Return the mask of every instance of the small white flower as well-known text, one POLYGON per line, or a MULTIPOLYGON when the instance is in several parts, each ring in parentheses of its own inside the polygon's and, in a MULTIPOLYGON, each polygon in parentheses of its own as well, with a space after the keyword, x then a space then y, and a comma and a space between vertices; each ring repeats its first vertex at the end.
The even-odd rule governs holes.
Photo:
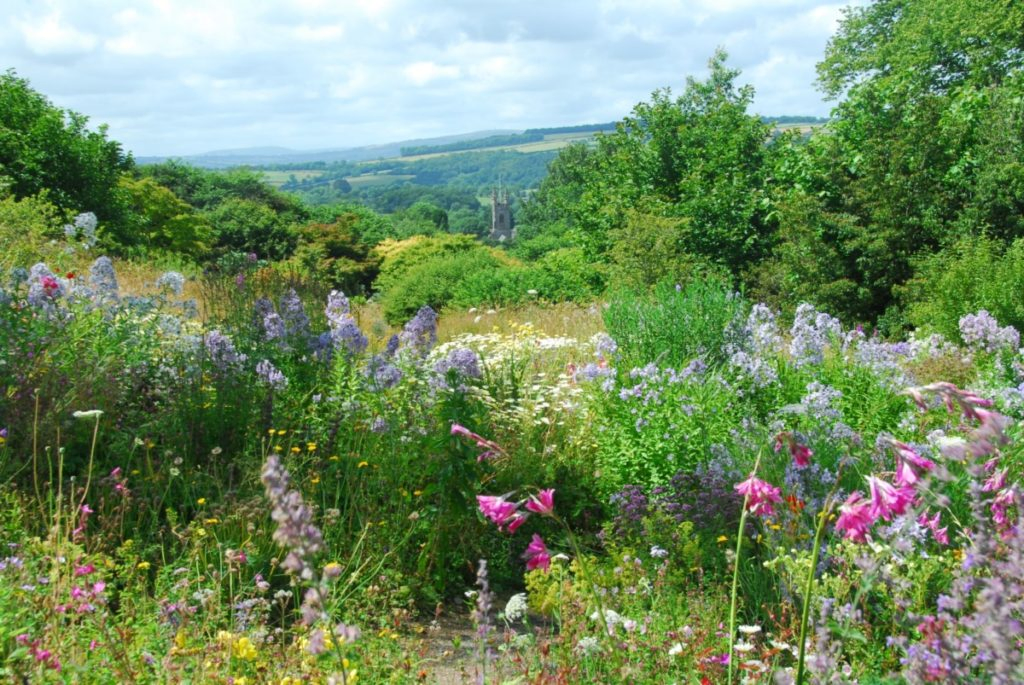
POLYGON ((741 653, 745 653, 750 651, 754 649, 754 645, 741 640, 734 644, 734 650, 741 653))
POLYGON ((761 632, 761 627, 756 625, 739 625, 738 628, 739 632, 748 635, 753 635, 761 632))
POLYGON ((528 606, 527 603, 527 595, 524 593, 519 593, 512 596, 507 603, 504 610, 505 618, 511 622, 519 621, 526 616, 528 606))
POLYGON ((676 656, 682 653, 684 649, 684 647, 682 643, 677 642, 670 648, 668 652, 669 656, 676 656))
POLYGON ((83 419, 97 418, 103 414, 103 410, 93 409, 95 410, 79 411, 75 411, 73 414, 74 418, 83 419))
POLYGON ((600 651, 600 646, 596 637, 588 636, 580 639, 577 645, 577 649, 585 655, 590 655, 600 651))

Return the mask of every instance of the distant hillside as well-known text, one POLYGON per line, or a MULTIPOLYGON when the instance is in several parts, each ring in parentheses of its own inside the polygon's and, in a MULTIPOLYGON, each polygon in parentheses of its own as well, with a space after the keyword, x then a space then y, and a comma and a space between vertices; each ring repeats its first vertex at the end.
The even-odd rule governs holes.
POLYGON ((197 166, 207 168, 225 168, 239 166, 305 165, 316 162, 356 162, 395 158, 401 156, 402 147, 445 145, 462 141, 518 133, 513 130, 485 130, 433 138, 419 139, 348 148, 333 148, 314 150, 296 150, 280 147, 266 146, 205 152, 200 154, 177 157, 165 156, 136 157, 136 161, 141 164, 159 163, 172 158, 197 166))
MULTIPOLYGON (((290 169, 302 170, 322 167, 327 164, 346 162, 352 163, 388 160, 399 158, 410 161, 433 156, 478 151, 513 151, 525 153, 552 152, 573 143, 591 141, 598 133, 615 131, 615 122, 519 130, 485 130, 432 138, 411 140, 348 148, 330 148, 315 150, 300 150, 271 146, 218 150, 176 158, 196 166, 215 169, 242 166, 261 167, 280 171, 290 169)), ((828 122, 826 118, 794 115, 761 117, 764 122, 775 124, 780 130, 792 128, 810 129, 828 122)), ((171 158, 166 156, 136 157, 139 164, 158 163, 171 158)))

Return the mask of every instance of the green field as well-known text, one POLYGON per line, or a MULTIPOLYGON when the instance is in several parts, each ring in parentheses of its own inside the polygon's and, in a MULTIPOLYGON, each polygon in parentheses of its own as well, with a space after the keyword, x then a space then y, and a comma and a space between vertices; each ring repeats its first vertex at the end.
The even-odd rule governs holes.
POLYGON ((293 175, 299 182, 311 178, 316 178, 323 175, 323 170, 291 170, 287 171, 261 171, 268 184, 278 188, 290 180, 293 175))

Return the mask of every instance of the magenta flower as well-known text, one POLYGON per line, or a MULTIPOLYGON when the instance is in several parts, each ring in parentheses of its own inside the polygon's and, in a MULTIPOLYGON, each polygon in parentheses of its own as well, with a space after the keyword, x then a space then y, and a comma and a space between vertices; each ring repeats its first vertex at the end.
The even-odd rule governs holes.
POLYGON ((773 505, 781 502, 781 493, 779 489, 752 475, 750 478, 734 486, 735 492, 747 498, 747 510, 754 515, 770 515, 774 513, 773 505))
POLYGON ((890 444, 897 456, 896 485, 901 486, 911 486, 917 483, 922 475, 935 467, 934 462, 917 454, 910 446, 898 441, 892 440, 890 444))
POLYGON ((546 516, 553 516, 553 511, 554 505, 553 498, 555 489, 545 489, 539 491, 536 496, 531 496, 530 500, 526 503, 526 508, 535 513, 546 516))
POLYGON ((839 509, 840 513, 836 522, 836 530, 843 533, 845 538, 856 542, 864 542, 867 534, 875 519, 871 512, 870 501, 863 499, 861 492, 852 492, 839 509))
POLYGON ((790 442, 790 452, 796 465, 800 467, 805 467, 809 465, 811 456, 813 456, 813 452, 808 446, 796 443, 795 440, 790 442))
POLYGON ((867 476, 871 500, 870 505, 870 513, 873 519, 881 518, 887 521, 891 520, 894 515, 900 515, 904 513, 915 497, 913 489, 907 486, 896 487, 874 476, 867 476))
POLYGON ((549 552, 543 540, 538 534, 534 534, 523 556, 527 561, 526 567, 528 571, 540 568, 546 571, 549 569, 551 560, 549 552))
POLYGON ((918 524, 931 530, 934 539, 940 544, 945 545, 949 545, 948 527, 939 528, 939 523, 941 514, 937 511, 933 517, 929 518, 926 513, 922 513, 917 520, 918 524))
POLYGON ((518 508, 517 504, 506 500, 503 496, 492 496, 478 495, 477 499, 480 510, 485 516, 497 525, 500 529, 511 522, 512 517, 516 514, 518 508))
POLYGON ((506 532, 512 534, 527 520, 527 516, 517 513, 506 521, 506 532))
POLYGON ((483 450, 477 457, 477 461, 481 462, 489 458, 498 456, 504 453, 504 450, 496 443, 487 439, 459 424, 453 423, 450 430, 450 434, 454 436, 459 436, 473 441, 477 446, 483 450))
POLYGON ((1006 481, 1008 473, 1008 469, 1004 468, 993 473, 983 484, 982 491, 989 492, 997 492, 1004 489, 1006 485, 1006 481))

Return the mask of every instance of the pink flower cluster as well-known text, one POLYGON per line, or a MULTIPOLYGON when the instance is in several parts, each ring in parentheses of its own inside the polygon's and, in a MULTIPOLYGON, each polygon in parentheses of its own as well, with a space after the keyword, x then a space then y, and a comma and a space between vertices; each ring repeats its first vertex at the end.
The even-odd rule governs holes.
POLYGON ((746 498, 746 506, 748 511, 755 515, 771 516, 774 512, 774 505, 781 502, 780 489, 752 475, 748 479, 734 486, 735 491, 746 498))
POLYGON ((813 451, 806 445, 798 443, 792 432, 788 431, 784 431, 775 436, 775 452, 780 451, 783 445, 787 445, 790 454, 794 461, 795 465, 801 468, 809 466, 813 451))
POLYGON ((62 667, 60 662, 56 655, 49 650, 42 648, 38 639, 34 640, 27 634, 22 634, 16 635, 16 642, 21 645, 27 647, 30 654, 36 661, 55 671, 60 671, 62 667))
POLYGON ((478 456, 476 461, 481 462, 487 459, 496 457, 504 454, 504 450, 496 443, 487 439, 459 424, 453 423, 450 431, 451 435, 463 437, 472 441, 482 450, 478 456))
MULTIPOLYGON (((530 514, 520 511, 520 506, 524 504, 527 511, 544 516, 554 516, 554 489, 543 489, 525 501, 515 502, 507 500, 508 495, 497 496, 477 495, 478 505, 484 516, 496 524, 500 530, 513 534, 525 521, 530 514)), ((527 570, 533 570, 537 568, 548 569, 551 561, 550 555, 542 538, 535 533, 523 557, 527 560, 527 570)))

